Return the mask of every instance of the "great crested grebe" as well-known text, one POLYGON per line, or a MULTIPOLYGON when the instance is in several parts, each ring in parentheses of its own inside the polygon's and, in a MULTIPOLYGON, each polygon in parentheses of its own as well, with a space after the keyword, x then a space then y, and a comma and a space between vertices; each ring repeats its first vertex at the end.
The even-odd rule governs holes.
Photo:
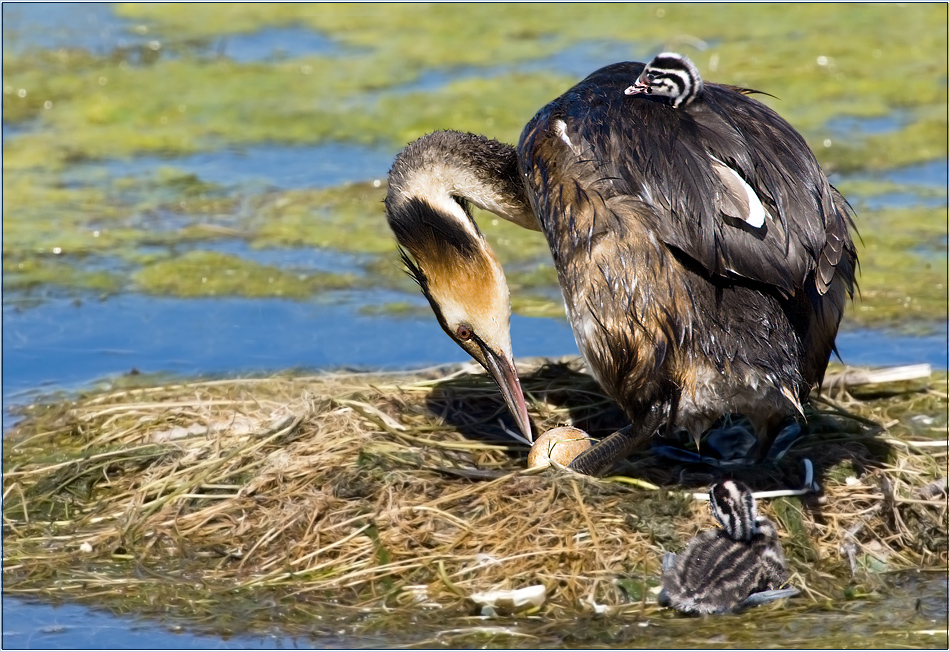
POLYGON ((663 423, 684 428, 696 439, 724 413, 742 413, 751 421, 762 450, 766 450, 785 419, 802 414, 802 401, 824 374, 846 302, 853 291, 856 256, 851 237, 853 223, 847 202, 829 183, 803 138, 778 114, 739 88, 704 82, 701 100, 676 109, 666 98, 620 91, 646 67, 629 61, 601 68, 540 110, 525 127, 517 148, 474 134, 438 130, 411 143, 397 156, 390 174, 385 211, 408 265, 445 331, 492 374, 521 430, 530 438, 530 422, 514 366, 509 333, 510 303, 502 268, 470 215, 470 203, 546 236, 577 345, 599 384, 624 410, 632 423, 577 457, 569 467, 594 475, 646 444, 663 423))

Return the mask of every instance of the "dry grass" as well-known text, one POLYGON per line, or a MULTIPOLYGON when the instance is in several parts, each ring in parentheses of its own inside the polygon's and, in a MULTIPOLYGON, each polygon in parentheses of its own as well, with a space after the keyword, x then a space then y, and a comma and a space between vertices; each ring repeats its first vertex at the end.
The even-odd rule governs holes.
MULTIPOLYGON (((697 530, 711 525, 704 505, 685 496, 717 478, 714 472, 644 454, 629 461, 610 478, 594 480, 564 472, 524 470, 527 448, 506 438, 500 420, 511 423, 493 384, 469 367, 388 375, 346 375, 213 381, 120 390, 27 408, 25 418, 3 440, 3 591, 59 599, 83 599, 143 613, 173 611, 232 630, 258 628, 261 604, 287 604, 286 619, 313 619, 307 605, 340 605, 378 613, 433 606, 471 612, 467 597, 476 592, 544 584, 549 598, 539 610, 548 617, 570 616, 595 607, 653 609, 648 588, 656 585, 663 550, 680 548, 697 530)), ((911 568, 947 568, 947 381, 943 378, 866 388, 860 396, 841 395, 813 403, 811 430, 779 464, 735 473, 758 490, 801 483, 801 458, 814 460, 824 494, 766 502, 759 507, 778 522, 797 583, 811 600, 826 600, 880 572, 911 568)), ((624 419, 574 362, 523 365, 522 378, 539 430, 572 422, 602 436, 624 419)))

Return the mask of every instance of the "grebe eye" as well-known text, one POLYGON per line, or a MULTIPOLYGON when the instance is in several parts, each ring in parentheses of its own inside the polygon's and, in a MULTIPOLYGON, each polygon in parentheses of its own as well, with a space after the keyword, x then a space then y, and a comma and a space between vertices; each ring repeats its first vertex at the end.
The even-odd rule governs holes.
POLYGON ((458 338, 463 341, 469 340, 473 337, 473 333, 470 328, 464 325, 459 325, 456 332, 458 338))
POLYGON ((651 73, 648 73, 647 76, 646 75, 648 81, 653 82, 655 79, 655 74, 651 73))

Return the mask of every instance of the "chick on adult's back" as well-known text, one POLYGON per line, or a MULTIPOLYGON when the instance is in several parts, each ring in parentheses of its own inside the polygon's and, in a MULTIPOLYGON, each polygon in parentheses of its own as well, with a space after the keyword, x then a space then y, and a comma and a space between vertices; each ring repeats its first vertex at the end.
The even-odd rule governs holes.
MULTIPOLYGON (((663 422, 681 426, 697 437, 724 413, 743 413, 753 424, 765 450, 784 418, 801 413, 801 402, 824 373, 847 298, 852 290, 856 258, 850 234, 851 220, 845 200, 832 188, 801 136, 772 110, 736 88, 704 83, 702 101, 680 109, 646 95, 624 95, 624 84, 640 76, 644 64, 620 62, 597 71, 540 110, 526 126, 517 148, 469 134, 436 132, 411 143, 396 160, 387 198, 388 217, 400 242, 414 256, 414 275, 431 288, 437 276, 443 288, 469 288, 426 295, 452 338, 482 331, 508 320, 507 289, 495 282, 470 283, 479 268, 495 280, 503 273, 467 209, 468 201, 528 228, 540 229, 548 241, 577 345, 601 386, 625 411, 632 423, 573 460, 572 469, 595 474, 646 443, 663 422), (420 246, 419 232, 431 243, 448 233, 452 247, 420 246), (467 259, 465 266, 445 263, 459 255, 467 259)), ((520 388, 508 406, 519 409, 520 388)), ((467 347, 475 356, 486 347, 467 347)))

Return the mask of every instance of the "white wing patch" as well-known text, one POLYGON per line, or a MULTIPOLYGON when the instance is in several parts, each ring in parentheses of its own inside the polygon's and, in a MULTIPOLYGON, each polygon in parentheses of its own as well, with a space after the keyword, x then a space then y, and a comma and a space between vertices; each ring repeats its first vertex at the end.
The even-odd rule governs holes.
POLYGON ((556 120, 554 123, 554 130, 560 139, 568 145, 575 154, 580 153, 580 149, 570 139, 566 132, 567 123, 563 120, 556 120))
MULTIPOLYGON (((742 220, 754 228, 760 228, 764 225, 767 212, 761 201, 754 191, 736 171, 712 156, 713 160, 712 167, 719 177, 729 196, 723 203, 734 207, 739 214, 733 216, 742 220)), ((726 210, 726 214, 732 214, 730 210, 726 210)))

